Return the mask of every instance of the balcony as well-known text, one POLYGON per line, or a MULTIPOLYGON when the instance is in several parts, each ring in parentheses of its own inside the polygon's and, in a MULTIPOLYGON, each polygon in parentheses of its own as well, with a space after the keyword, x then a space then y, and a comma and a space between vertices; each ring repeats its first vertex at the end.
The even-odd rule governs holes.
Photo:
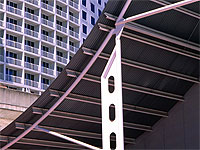
POLYGON ((26 47, 24 47, 26 51, 31 52, 37 54, 38 54, 38 49, 37 48, 26 45, 24 46, 26 47))
POLYGON ((47 20, 43 18, 41 20, 42 24, 44 24, 48 26, 53 27, 53 22, 49 20, 47 20))
POLYGON ((24 80, 24 84, 30 86, 38 88, 38 82, 33 80, 25 79, 24 80))
POLYGON ((79 39, 79 33, 75 32, 71 30, 69 30, 69 34, 74 37, 79 39))
POLYGON ((63 11, 57 9, 57 14, 65 18, 67 17, 67 13, 63 11))
POLYGON ((0 37, 0 44, 3 45, 3 39, 4 38, 0 37))
POLYGON ((4 75, 1 71, 0 74, 0 79, 4 80, 4 75))
POLYGON ((6 74, 6 80, 10 82, 22 83, 21 82, 21 77, 17 76, 10 75, 6 74))
POLYGON ((50 5, 46 4, 42 2, 41 3, 42 8, 46 9, 52 12, 53 12, 53 7, 50 5))
POLYGON ((21 66, 21 60, 14 58, 10 57, 6 57, 6 63, 11 64, 12 64, 16 65, 21 66))
POLYGON ((57 45, 63 47, 63 48, 67 48, 67 43, 57 40, 57 45))
POLYGON ((69 0, 69 5, 77 9, 78 9, 78 3, 72 2, 74 1, 69 0))
POLYGON ((25 28, 24 30, 25 34, 38 38, 38 32, 25 28))
POLYGON ((7 5, 6 10, 10 12, 14 13, 21 16, 22 12, 23 11, 17 8, 12 7, 7 5))
POLYGON ((4 62, 4 56, 2 55, 0 55, 0 61, 3 62, 4 62))
POLYGON ((6 39, 6 45, 9 46, 14 47, 20 49, 21 49, 21 43, 11 40, 6 39))
POLYGON ((43 73, 45 73, 49 75, 53 75, 54 70, 49 68, 43 67, 41 67, 43 73))
POLYGON ((15 31, 21 32, 21 26, 17 25, 7 22, 6 25, 7 28, 15 31))
POLYGON ((77 24, 79 24, 79 19, 71 15, 69 15, 69 20, 77 24))
POLYGON ((46 90, 47 89, 49 85, 47 84, 41 83, 41 89, 46 90))
POLYGON ((47 36, 43 34, 41 34, 41 36, 42 40, 49 41, 47 42, 53 43, 53 38, 49 36, 47 36))
POLYGON ((36 64, 31 63, 27 62, 24 62, 24 67, 37 71, 38 71, 38 65, 36 64))
POLYGON ((53 55, 55 54, 41 50, 41 52, 42 56, 52 59, 53 59, 53 55))
POLYGON ((57 24, 57 30, 61 31, 62 32, 67 33, 67 28, 57 24))
POLYGON ((38 0, 25 0, 25 1, 33 4, 38 6, 38 0))
POLYGON ((4 9, 4 7, 3 3, 0 3, 0 9, 4 9))
POLYGON ((80 49, 76 47, 70 45, 69 47, 70 51, 74 52, 75 53, 80 49))
POLYGON ((56 56, 57 61, 61 62, 65 64, 67 64, 68 63, 68 59, 65 58, 60 56, 56 56))
POLYGON ((3 20, 0 20, 0 25, 2 28, 4 24, 3 20))
POLYGON ((25 12, 25 17, 35 21, 38 21, 38 16, 30 13, 29 12, 25 12))

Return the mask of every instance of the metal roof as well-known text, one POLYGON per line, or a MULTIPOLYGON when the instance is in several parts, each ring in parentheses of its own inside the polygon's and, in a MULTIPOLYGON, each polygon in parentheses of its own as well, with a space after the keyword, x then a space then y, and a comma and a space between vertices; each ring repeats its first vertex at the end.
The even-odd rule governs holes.
MULTIPOLYGON (((193 84, 199 84, 199 46, 200 42, 199 35, 199 21, 200 17, 199 8, 200 1, 191 4, 148 17, 126 24, 121 37, 122 45, 122 68, 124 119, 124 128, 125 144, 129 143, 133 144, 137 138, 145 132, 151 132, 154 124, 159 120, 168 116, 170 109, 178 102, 183 102, 185 94, 193 84)), ((69 136, 97 147, 102 147, 101 110, 101 102, 100 77, 115 45, 115 36, 114 34, 97 59, 77 85, 69 94, 61 104, 45 119, 38 126, 69 136)), ((42 95, 20 116, 4 129, 1 131, 0 142, 1 148, 21 134, 37 121, 40 117, 52 107, 69 87, 74 83, 77 78, 87 65, 103 42, 111 29, 115 28, 115 22, 121 11, 126 1, 114 1, 110 0, 107 4, 102 14, 91 32, 79 50, 62 72, 42 95)), ((57 137, 45 133, 34 129, 15 144, 10 147, 16 149, 27 149, 32 148, 37 149, 42 148, 55 149, 83 149, 83 147, 66 141, 57 137)), ((133 0, 127 10, 123 17, 125 18, 163 6, 167 4, 176 2, 180 0, 169 1, 159 0, 138 1, 133 0)))

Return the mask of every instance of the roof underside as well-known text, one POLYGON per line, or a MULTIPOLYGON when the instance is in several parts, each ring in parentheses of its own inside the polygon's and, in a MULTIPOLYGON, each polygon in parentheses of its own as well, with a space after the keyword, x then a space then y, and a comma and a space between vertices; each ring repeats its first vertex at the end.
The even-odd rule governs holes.
MULTIPOLYGON (((136 139, 145 132, 151 132, 152 126, 163 117, 167 117, 167 112, 179 101, 183 101, 185 93, 189 90, 192 85, 199 82, 199 45, 200 41, 199 36, 199 2, 182 7, 181 9, 172 10, 149 17, 138 20, 133 23, 126 24, 121 38, 122 52, 123 97, 124 109, 124 119, 125 143, 134 143, 134 139, 136 139), (172 39, 171 41, 163 38, 163 35, 172 39), (146 34, 150 32, 156 34, 146 34)), ((98 147, 102 147, 101 134, 101 111, 100 100, 101 96, 100 81, 100 77, 115 45, 115 35, 113 35, 101 54, 84 77, 67 97, 39 126, 61 133, 98 147)), ((91 32, 80 49, 63 71, 44 93, 19 117, 9 125, 1 132, 0 145, 3 146, 9 141, 21 134, 26 129, 40 118, 59 98, 70 86, 86 66, 105 39, 110 29, 114 28, 115 21, 126 1, 115 1, 111 0, 107 4, 102 14, 91 32), (102 31, 99 27, 106 29, 108 31, 102 31)), ((82 149, 78 145, 70 143, 61 139, 36 130, 33 130, 10 148, 33 148, 37 149, 42 148, 55 149, 82 149)), ((133 0, 123 17, 125 18, 163 6, 159 4, 160 0, 137 1, 133 0)), ((169 1, 176 2, 180 0, 169 1)))

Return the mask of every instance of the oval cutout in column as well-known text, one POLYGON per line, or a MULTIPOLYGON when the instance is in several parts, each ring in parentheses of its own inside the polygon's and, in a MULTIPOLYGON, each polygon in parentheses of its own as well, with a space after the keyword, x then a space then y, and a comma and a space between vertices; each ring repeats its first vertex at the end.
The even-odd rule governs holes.
POLYGON ((115 150, 116 148, 116 135, 113 131, 110 135, 110 148, 111 150, 115 150), (112 140, 111 141, 111 139, 112 139, 112 140))
POLYGON ((109 108, 109 117, 110 121, 114 121, 115 119, 115 105, 113 104, 111 104, 109 108))
POLYGON ((112 77, 111 75, 108 79, 108 89, 110 93, 113 93, 115 89, 115 83, 113 75, 112 77), (110 85, 114 84, 113 85, 113 86, 110 85))

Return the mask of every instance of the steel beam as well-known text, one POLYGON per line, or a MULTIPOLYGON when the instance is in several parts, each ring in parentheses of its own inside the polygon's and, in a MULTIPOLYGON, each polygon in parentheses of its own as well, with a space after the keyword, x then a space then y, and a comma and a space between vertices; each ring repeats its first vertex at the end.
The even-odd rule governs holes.
MULTIPOLYGON (((156 73, 171 77, 178 78, 176 79, 181 79, 187 81, 199 84, 200 83, 199 79, 191 76, 187 75, 172 71, 165 69, 150 65, 146 64, 140 62, 127 59, 123 58, 122 59, 122 64, 125 65, 140 69, 156 73)), ((89 55, 93 56, 96 52, 97 51, 84 47, 82 47, 83 53, 89 55)), ((108 60, 110 56, 110 54, 104 53, 102 52, 99 57, 100 58, 106 60, 108 60)))
MULTIPOLYGON (((139 106, 132 105, 128 104, 123 104, 123 107, 124 111, 128 111, 142 113, 156 116, 163 117, 168 117, 168 113, 166 112, 153 109, 143 107, 139 106)), ((92 104, 101 106, 99 105, 101 105, 101 100, 99 98, 91 97, 83 95, 70 93, 66 98, 67 100, 71 100, 80 102, 92 104)), ((56 90, 49 89, 50 96, 59 97, 64 93, 64 92, 56 90)))
MULTIPOLYGON (((200 19, 200 15, 197 13, 185 8, 181 7, 178 7, 173 10, 175 10, 185 14, 191 16, 195 18, 200 19)), ((163 0, 149 0, 151 1, 164 6, 172 4, 170 2, 163 0)))
MULTIPOLYGON (((133 84, 131 84, 123 82, 122 84, 122 88, 128 90, 145 94, 154 95, 152 96, 157 96, 170 99, 178 101, 184 101, 184 97, 180 95, 174 94, 167 92, 157 90, 153 89, 140 86, 133 84)), ((86 75, 82 78, 85 80, 97 83, 100 83, 100 77, 88 74, 84 74, 86 75)), ((81 73, 73 70, 66 70, 67 72, 67 76, 73 77, 77 78, 76 77, 81 73)), ((113 86, 113 82, 112 81, 111 86, 113 86)))
MULTIPOLYGON (((199 44, 179 38, 169 34, 153 29, 139 24, 134 22, 130 22, 125 24, 125 28, 135 31, 140 33, 145 34, 149 36, 157 38, 165 41, 170 42, 174 44, 179 45, 183 47, 185 47, 198 51, 200 51, 200 47, 199 44)), ((116 16, 113 15, 106 12, 104 13, 107 19, 114 21, 116 21, 116 16)), ((184 50, 180 50, 186 53, 195 55, 195 53, 188 53, 188 51, 184 50)), ((105 29, 103 30, 109 32, 111 30, 105 29)), ((197 56, 199 56, 198 54, 197 56)))
MULTIPOLYGON (((66 112, 57 111, 53 111, 49 116, 54 117, 56 117, 75 120, 80 121, 86 122, 89 123, 101 124, 102 123, 101 118, 97 117, 90 116, 79 114, 72 113, 66 112)), ((126 128, 138 130, 147 131, 152 131, 152 127, 150 126, 138 124, 126 122, 124 122, 124 127, 126 128)), ((34 107, 32 108, 33 114, 43 115, 44 113, 48 111, 47 109, 37 108, 38 107, 34 107)))
MULTIPOLYGON (((158 42, 154 40, 149 39, 138 35, 134 34, 124 31, 123 30, 122 37, 123 37, 136 41, 140 42, 141 43, 147 44, 161 49, 172 52, 178 54, 189 57, 195 59, 200 60, 200 58, 199 54, 197 54, 190 52, 186 50, 180 49, 173 46, 168 45, 160 42, 158 42)), ((99 22, 98 26, 99 24, 99 29, 103 31, 109 32, 109 31, 114 28, 103 24, 101 24, 99 22)))
POLYGON ((35 129, 48 134, 52 135, 65 140, 69 141, 82 146, 93 150, 100 150, 100 148, 96 147, 91 145, 75 139, 61 134, 56 132, 45 129, 37 126, 36 127, 35 129))
MULTIPOLYGON (((58 128, 49 126, 45 126, 41 125, 39 127, 54 131, 59 133, 62 134, 70 136, 78 137, 87 138, 93 139, 100 140, 102 139, 102 135, 98 133, 90 132, 81 131, 77 130, 68 129, 58 128)), ((24 130, 31 126, 33 124, 27 124, 23 123, 15 122, 15 128, 20 130, 24 130)), ((125 143, 130 144, 135 144, 135 139, 131 138, 125 137, 125 143)), ((41 132, 38 130, 33 129, 33 131, 37 132, 41 132)), ((114 141, 114 137, 111 137, 111 140, 114 141)))
POLYGON ((161 13, 167 11, 174 9, 178 7, 179 7, 193 3, 198 1, 200 0, 185 0, 178 2, 168 5, 167 5, 163 7, 152 10, 136 15, 132 16, 127 18, 122 21, 116 23, 115 25, 125 24, 126 23, 137 20, 150 16, 161 13))
MULTIPOLYGON (((45 147, 58 148, 70 149, 74 149, 79 150, 85 148, 76 144, 69 143, 57 142, 49 140, 44 140, 29 138, 22 138, 21 140, 17 142, 18 144, 31 145, 45 147)), ((8 143, 16 138, 17 137, 10 136, 6 136, 0 135, 0 141, 3 142, 8 143)))

